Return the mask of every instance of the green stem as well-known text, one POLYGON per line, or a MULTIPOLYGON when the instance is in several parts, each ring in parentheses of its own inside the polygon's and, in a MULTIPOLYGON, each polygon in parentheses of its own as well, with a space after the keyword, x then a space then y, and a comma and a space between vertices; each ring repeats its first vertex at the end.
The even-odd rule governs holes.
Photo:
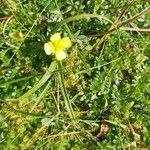
MULTIPOLYGON (((71 32, 69 27, 68 27, 67 23, 64 23, 64 25, 69 35, 74 42, 75 40, 71 32)), ((57 8, 61 13, 60 9, 59 4, 58 6, 57 0, 55 0, 55 3, 57 8)), ((64 20, 62 13, 61 16, 62 20, 64 20)))
MULTIPOLYGON (((142 11, 134 16, 124 21, 116 23, 113 23, 112 21, 105 17, 101 15, 95 14, 81 14, 67 18, 68 19, 65 19, 58 24, 53 30, 52 32, 55 33, 59 28, 67 23, 68 23, 74 20, 78 20, 92 18, 104 19, 105 20, 112 24, 111 29, 109 29, 109 31, 104 34, 104 36, 99 40, 97 40, 99 41, 95 43, 92 49, 99 46, 109 35, 109 33, 114 32, 112 31, 116 30, 121 27, 131 22, 132 22, 141 16, 150 11, 150 7, 148 7, 142 11)), ((99 37, 99 34, 98 35, 99 37)))
POLYGON ((9 84, 17 83, 23 81, 29 80, 31 78, 42 75, 40 74, 36 74, 38 75, 32 75, 27 77, 23 77, 18 79, 6 82, 1 84, 0 87, 3 87, 11 85, 9 84))
MULTIPOLYGON (((75 118, 72 106, 68 96, 66 88, 64 84, 64 79, 62 70, 62 68, 58 74, 58 76, 60 84, 62 94, 64 99, 65 105, 71 119, 75 119, 75 118)), ((61 69, 62 67, 62 65, 60 61, 59 66, 61 69)))
POLYGON ((49 67, 47 71, 43 76, 39 82, 33 86, 34 87, 27 92, 18 98, 13 101, 21 101, 27 98, 28 98, 34 93, 41 87, 45 84, 48 79, 52 77, 53 74, 56 69, 56 65, 57 65, 56 61, 53 61, 49 67))
POLYGON ((59 28, 65 24, 70 22, 74 20, 79 20, 83 19, 94 18, 103 19, 111 23, 112 24, 114 24, 112 21, 101 15, 93 14, 82 14, 74 16, 73 16, 66 19, 65 19, 58 24, 53 30, 52 32, 55 33, 59 28))

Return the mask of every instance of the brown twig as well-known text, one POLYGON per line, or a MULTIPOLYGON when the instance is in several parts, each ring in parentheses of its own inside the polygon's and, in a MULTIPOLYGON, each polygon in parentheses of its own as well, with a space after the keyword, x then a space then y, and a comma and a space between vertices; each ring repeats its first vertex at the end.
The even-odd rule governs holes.
POLYGON ((130 0, 132 1, 126 6, 124 6, 126 7, 122 9, 120 14, 116 20, 115 23, 119 21, 123 18, 124 15, 132 4, 133 4, 134 0, 130 0))
POLYGON ((0 21, 6 20, 10 17, 2 17, 1 19, 0 17, 0 21))
POLYGON ((122 27, 119 29, 126 31, 133 31, 145 33, 150 33, 150 29, 138 28, 134 28, 126 27, 122 27))
POLYGON ((95 37, 99 37, 107 35, 115 30, 117 29, 115 28, 119 28, 135 20, 146 13, 148 13, 150 11, 150 7, 148 7, 142 11, 134 16, 124 21, 120 22, 117 24, 116 23, 116 27, 114 27, 110 30, 106 32, 95 34, 90 35, 88 36, 95 37))

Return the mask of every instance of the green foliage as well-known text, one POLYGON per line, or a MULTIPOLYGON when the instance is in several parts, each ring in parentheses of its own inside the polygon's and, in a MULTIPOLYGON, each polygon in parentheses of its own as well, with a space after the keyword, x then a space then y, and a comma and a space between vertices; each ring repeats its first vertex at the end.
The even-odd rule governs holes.
POLYGON ((150 141, 150 101, 149 57, 150 37, 148 34, 150 25, 150 16, 146 10, 143 14, 139 14, 144 10, 149 8, 148 1, 139 0, 132 2, 115 0, 111 1, 95 0, 48 0, 32 0, 4 0, 0 0, 0 109, 0 149, 49 149, 64 150, 69 149, 73 150, 96 149, 149 149, 150 141), (48 42, 50 36, 55 32, 59 32, 69 37, 73 41, 73 46, 67 51, 68 57, 61 63, 55 61, 53 56, 47 56, 44 51, 44 43, 48 42), (100 139, 96 138, 104 122, 109 125, 108 130, 100 139), (146 29, 146 33, 137 28, 146 29), (133 15, 134 17, 130 20, 133 15))

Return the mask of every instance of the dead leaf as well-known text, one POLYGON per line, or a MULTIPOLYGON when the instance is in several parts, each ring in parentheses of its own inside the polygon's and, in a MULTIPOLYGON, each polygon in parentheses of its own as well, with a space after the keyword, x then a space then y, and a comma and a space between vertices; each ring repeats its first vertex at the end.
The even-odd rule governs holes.
POLYGON ((96 138, 100 139, 104 137, 108 131, 110 127, 108 123, 107 122, 103 122, 100 127, 100 131, 99 132, 96 136, 96 138))

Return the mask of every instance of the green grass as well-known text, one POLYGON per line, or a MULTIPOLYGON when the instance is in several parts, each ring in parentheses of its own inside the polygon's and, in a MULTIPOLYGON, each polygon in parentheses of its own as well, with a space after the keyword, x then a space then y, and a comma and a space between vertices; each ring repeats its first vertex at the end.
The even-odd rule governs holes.
POLYGON ((100 149, 105 150, 144 149, 146 150, 150 148, 150 92, 150 76, 149 61, 150 49, 150 17, 149 13, 150 9, 148 1, 138 0, 129 2, 127 1, 111 0, 106 1, 98 0, 52 0, 32 0, 0 0, 0 109, 0 149, 9 150, 26 149, 49 150, 85 150, 83 149, 93 150, 100 149), (62 36, 67 35, 71 40, 73 44, 71 48, 67 51, 68 57, 62 61, 62 65, 54 57, 46 55, 44 51, 44 43, 48 42, 51 35, 57 32, 62 33, 62 36), (106 123, 106 131, 98 140, 97 135, 106 123))

